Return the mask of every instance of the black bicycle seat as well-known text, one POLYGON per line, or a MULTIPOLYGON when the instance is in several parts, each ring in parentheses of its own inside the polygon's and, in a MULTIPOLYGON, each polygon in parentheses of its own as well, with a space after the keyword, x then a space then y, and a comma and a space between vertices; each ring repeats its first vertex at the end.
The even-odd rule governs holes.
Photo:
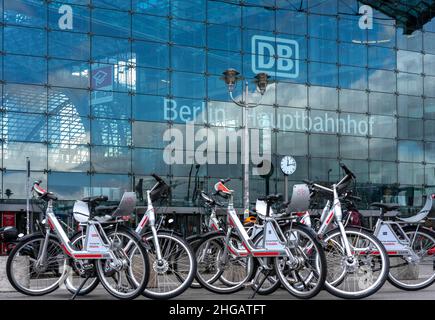
POLYGON ((375 203, 371 203, 370 206, 380 208, 386 212, 397 210, 400 206, 399 204, 393 203, 385 203, 373 202, 375 203))
POLYGON ((81 200, 81 201, 86 202, 90 204, 96 204, 100 202, 103 202, 108 200, 108 197, 106 196, 101 195, 99 196, 86 197, 82 199, 81 200))
POLYGON ((281 200, 282 199, 282 195, 280 194, 274 194, 263 197, 258 198, 258 200, 263 201, 265 201, 270 204, 275 203, 281 200))

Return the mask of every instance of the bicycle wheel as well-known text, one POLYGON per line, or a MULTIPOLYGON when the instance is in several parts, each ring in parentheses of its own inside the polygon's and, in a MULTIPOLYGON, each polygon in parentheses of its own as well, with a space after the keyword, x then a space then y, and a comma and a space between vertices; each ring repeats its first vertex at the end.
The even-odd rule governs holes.
POLYGON ((133 299, 140 295, 144 290, 148 282, 149 276, 149 266, 148 255, 138 236, 131 230, 117 225, 116 230, 111 230, 107 232, 107 236, 110 240, 113 253, 121 263, 121 265, 115 265, 113 260, 107 259, 96 260, 96 269, 100 282, 109 293, 116 298, 125 300, 129 299, 133 299))
POLYGON ((38 264, 38 259, 41 255, 43 246, 45 241, 45 236, 39 233, 30 236, 20 241, 17 245, 11 252, 8 258, 6 266, 7 276, 10 283, 17 291, 27 295, 38 296, 47 294, 56 290, 65 278, 67 273, 68 259, 57 239, 51 235, 48 240, 46 255, 45 259, 41 260, 42 264, 38 264), (24 266, 25 272, 22 271, 24 266))
POLYGON ((328 272, 325 287, 328 292, 340 298, 355 299, 363 298, 371 295, 375 293, 380 289, 387 279, 389 267, 389 260, 385 249, 381 242, 371 234, 359 228, 345 227, 345 233, 353 254, 353 260, 348 259, 345 253, 344 244, 340 230, 336 229, 332 230, 325 235, 324 240, 325 244, 324 248, 326 256, 328 272))
MULTIPOLYGON (((203 238, 202 242, 197 246, 196 255, 198 264, 196 278, 203 287, 212 292, 222 294, 227 294, 236 292, 243 289, 246 282, 251 278, 253 271, 253 257, 238 257, 225 250, 226 244, 225 245, 226 236, 222 233, 212 233, 203 238), (223 281, 220 280, 222 276, 223 281)), ((235 235, 231 235, 230 240, 235 247, 239 247, 241 243, 240 239, 235 235)))
POLYGON ((412 249, 415 256, 413 257, 406 257, 402 256, 390 257, 390 269, 388 279, 391 284, 401 289, 411 291, 423 289, 431 285, 435 280, 434 262, 435 246, 435 233, 422 227, 410 226, 403 229, 412 242, 412 249), (413 260, 405 259, 409 258, 413 260))
MULTIPOLYGON (((77 290, 88 274, 91 274, 91 277, 87 280, 85 284, 81 289, 78 295, 82 296, 86 295, 90 293, 98 286, 99 282, 96 272, 95 261, 93 260, 73 260, 71 263, 71 269, 64 283, 68 291, 75 295, 77 290), (86 264, 86 270, 84 270, 83 263, 86 264)), ((73 247, 77 250, 83 250, 83 241, 84 235, 80 232, 74 235, 70 240, 73 247)))
POLYGON ((157 256, 153 236, 152 234, 146 234, 143 238, 150 247, 148 251, 151 267, 151 273, 147 287, 142 294, 148 298, 157 299, 169 299, 177 296, 183 293, 191 284, 196 273, 196 260, 193 252, 189 245, 184 240, 170 232, 159 230, 157 236, 162 256, 162 260, 160 265, 157 256))
MULTIPOLYGON (((255 291, 260 295, 268 295, 273 293, 282 285, 275 271, 274 262, 276 261, 272 258, 257 258, 255 261, 255 267, 256 273, 253 278, 256 280, 250 288, 255 291), (259 270, 258 267, 262 265, 267 265, 269 269, 265 269, 259 270), (261 285, 259 288, 259 283, 261 285)), ((263 233, 262 231, 256 235, 253 240, 255 246, 259 246, 263 239, 263 233)))
POLYGON ((289 242, 288 248, 296 260, 292 262, 288 257, 279 257, 275 258, 275 270, 282 284, 289 293, 298 298, 304 299, 308 299, 317 295, 324 286, 327 272, 327 265, 324 251, 316 236, 312 230, 304 226, 293 224, 291 227, 287 226, 283 231, 289 242))
MULTIPOLYGON (((189 237, 185 240, 187 240, 193 252, 196 252, 196 248, 197 248, 202 239, 201 235, 197 235, 189 237)), ((202 288, 201 284, 196 280, 196 274, 189 288, 196 289, 202 288)))

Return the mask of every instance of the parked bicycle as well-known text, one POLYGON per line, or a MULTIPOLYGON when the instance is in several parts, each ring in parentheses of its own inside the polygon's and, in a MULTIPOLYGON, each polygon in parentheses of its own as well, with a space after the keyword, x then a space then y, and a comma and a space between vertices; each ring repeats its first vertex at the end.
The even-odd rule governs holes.
POLYGON ((229 180, 222 180, 215 184, 215 191, 222 197, 226 198, 228 202, 227 215, 227 232, 218 231, 210 232, 197 247, 196 254, 198 261, 197 279, 202 286, 215 293, 232 293, 244 288, 252 278, 251 283, 257 283, 257 287, 261 287, 262 283, 258 281, 258 277, 266 270, 266 275, 263 280, 267 279, 269 274, 274 271, 285 288, 293 295, 300 298, 310 298, 316 295, 323 287, 326 274, 326 260, 321 246, 310 229, 300 225, 292 225, 282 230, 276 220, 270 216, 270 207, 281 199, 279 195, 270 195, 259 200, 265 201, 267 205, 267 210, 264 220, 263 230, 252 239, 250 237, 240 221, 233 204, 233 191, 228 189, 224 184, 229 180), (222 281, 222 279, 232 280, 231 274, 226 274, 228 270, 236 270, 243 276, 234 281, 222 281), (253 259, 257 259, 260 266, 255 270, 253 259), (256 275, 252 276, 255 271, 256 275))
MULTIPOLYGON (((123 217, 129 216, 135 206, 136 200, 135 193, 125 192, 119 206, 96 208, 90 211, 87 205, 82 207, 75 217, 80 214, 83 218, 80 222, 85 227, 86 231, 83 235, 83 247, 79 248, 69 239, 55 215, 53 209, 53 202, 58 199, 54 194, 43 189, 40 185, 41 181, 36 181, 33 185, 32 189, 39 198, 47 203, 45 218, 41 223, 41 230, 22 239, 12 251, 7 260, 7 276, 12 286, 19 292, 29 295, 43 295, 54 291, 64 282, 71 269, 80 270, 86 280, 95 269, 96 275, 106 290, 112 295, 120 299, 133 299, 142 293, 148 281, 149 273, 149 266, 148 255, 138 236, 131 230, 122 225, 123 217), (93 262, 92 266, 89 261, 93 262)), ((106 199, 102 197, 87 198, 88 202, 93 204, 106 199)))
POLYGON ((339 297, 352 299, 363 298, 372 295, 381 288, 387 279, 389 268, 389 262, 388 255, 383 245, 374 235, 360 227, 344 226, 343 221, 343 215, 341 203, 347 187, 356 177, 344 164, 340 164, 345 174, 341 180, 330 187, 325 186, 309 181, 304 181, 309 187, 313 193, 319 193, 329 198, 323 210, 320 227, 316 230, 318 238, 322 239, 326 256, 328 268, 328 273, 325 285, 327 291, 339 297))
MULTIPOLYGON (((148 252, 150 259, 150 277, 147 287, 143 290, 143 295, 149 298, 156 299, 169 299, 177 296, 183 293, 191 284, 196 273, 196 261, 194 253, 189 244, 173 230, 158 228, 162 223, 156 224, 156 215, 153 202, 168 196, 170 188, 159 175, 151 174, 156 181, 155 185, 146 192, 147 204, 147 210, 135 229, 135 234, 140 237, 148 252)), ((98 284, 99 278, 93 277, 88 286, 82 292, 86 294, 90 293, 98 284)), ((77 286, 68 278, 67 287, 73 292, 77 291, 77 286)), ((73 237, 74 242, 83 243, 84 236, 80 233, 73 237)))

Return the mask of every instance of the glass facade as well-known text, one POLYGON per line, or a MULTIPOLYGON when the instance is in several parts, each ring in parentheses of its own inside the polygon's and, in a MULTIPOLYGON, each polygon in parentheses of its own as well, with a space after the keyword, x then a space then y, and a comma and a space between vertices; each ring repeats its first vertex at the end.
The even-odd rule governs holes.
MULTIPOLYGON (((374 10, 373 26, 361 27, 358 2, 353 0, 246 0, 242 2, 225 0, 3 0, 1 34, 1 136, 2 197, 6 198, 6 188, 12 191, 11 199, 24 199, 26 156, 31 158, 32 178, 42 179, 64 201, 91 195, 107 194, 112 200, 119 200, 124 190, 129 190, 143 177, 145 190, 152 182, 149 174, 154 172, 169 180, 173 188, 171 206, 193 207, 190 197, 196 171, 201 189, 210 188, 218 178, 232 177, 239 206, 242 199, 242 164, 209 164, 198 167, 190 164, 167 165, 163 160, 164 133, 173 128, 184 130, 186 121, 194 121, 196 131, 205 127, 210 134, 224 128, 230 133, 242 126, 242 110, 229 101, 227 89, 220 78, 226 68, 236 68, 250 82, 257 72, 267 72, 273 81, 257 108, 250 110, 249 125, 253 128, 272 129, 272 161, 274 169, 270 178, 270 192, 284 192, 284 178, 279 168, 281 157, 288 154, 295 157, 299 168, 290 178, 292 185, 306 178, 331 183, 340 177, 339 160, 356 172, 359 192, 364 197, 362 208, 368 208, 368 203, 400 196, 405 205, 420 206, 422 193, 433 191, 435 183, 435 23, 429 22, 423 29, 407 35, 388 17, 374 10)), ((266 182, 262 177, 251 176, 251 198, 265 194, 266 182)), ((238 85, 234 94, 240 97, 242 85, 238 85)))

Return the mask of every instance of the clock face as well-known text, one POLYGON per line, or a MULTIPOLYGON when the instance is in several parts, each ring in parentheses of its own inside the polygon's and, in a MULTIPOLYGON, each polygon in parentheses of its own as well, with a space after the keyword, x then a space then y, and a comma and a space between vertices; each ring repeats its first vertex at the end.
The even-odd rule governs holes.
POLYGON ((297 166, 296 162, 294 158, 290 156, 285 156, 281 161, 281 168, 282 172, 286 175, 290 175, 294 173, 296 170, 297 166))

